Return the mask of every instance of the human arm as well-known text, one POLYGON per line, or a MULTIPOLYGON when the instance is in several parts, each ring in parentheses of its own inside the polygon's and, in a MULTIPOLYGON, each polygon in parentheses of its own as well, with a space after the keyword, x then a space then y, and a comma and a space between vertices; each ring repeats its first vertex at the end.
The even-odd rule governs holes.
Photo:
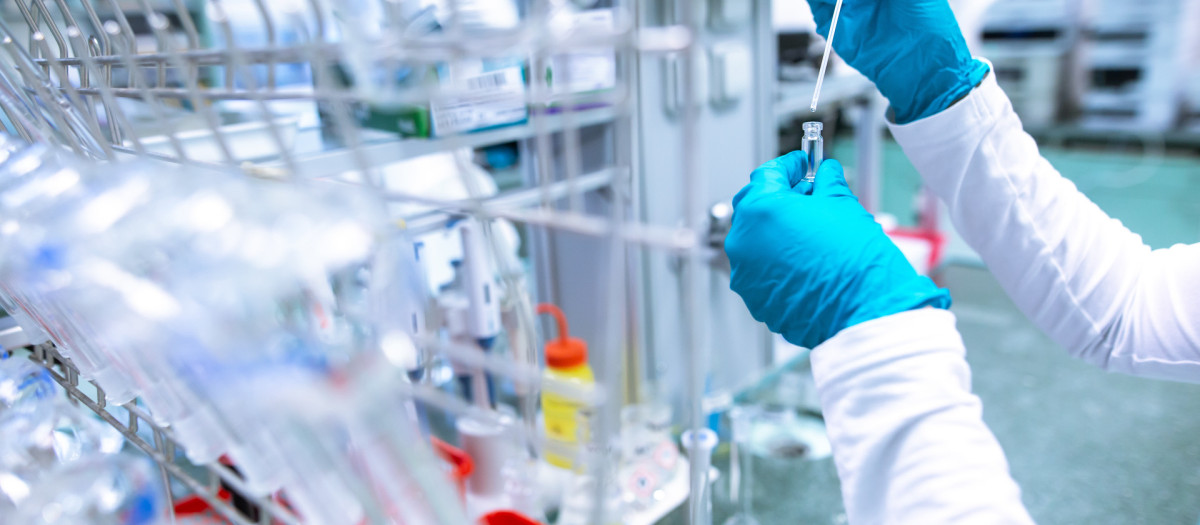
POLYGON ((1200 382, 1200 256, 1200 243, 1152 251, 1140 238, 1095 205, 1043 158, 992 75, 962 101, 934 116, 905 125, 892 124, 892 132, 929 187, 947 205, 956 230, 980 256, 1014 302, 1039 328, 1077 357, 1111 371, 1156 378, 1200 382))
MULTIPOLYGON (((832 46, 841 58, 873 82, 890 103, 890 113, 896 122, 909 123, 932 115, 948 107, 968 93, 989 72, 989 65, 972 57, 954 14, 946 0, 841 0, 843 4, 832 46)), ((837 0, 808 0, 820 35, 828 36, 837 0)))
POLYGON ((829 159, 820 166, 814 188, 796 180, 805 172, 803 154, 791 153, 762 165, 734 200, 733 224, 725 246, 731 265, 731 287, 742 297, 753 316, 795 344, 812 347, 813 368, 851 523, 1029 523, 1016 486, 1009 475, 1002 451, 981 419, 979 399, 972 395, 962 342, 956 332, 946 292, 918 274, 846 187, 840 165, 829 159))
POLYGON ((844 330, 812 352, 813 372, 838 471, 850 523, 993 524, 1017 524, 1034 522, 1023 506, 1017 484, 1011 479, 1002 449, 982 420, 982 402, 970 391, 970 373, 953 314, 939 309, 922 309, 888 316, 844 330))
MULTIPOLYGON (((980 255, 1012 299, 1033 322, 1074 355, 1108 370, 1148 377, 1200 382, 1200 253, 1200 244, 1152 251, 1139 238, 1094 205, 1041 156, 991 75, 980 75, 946 0, 846 0, 833 46, 841 56, 871 79, 892 104, 895 123, 891 130, 928 185, 947 205, 957 230, 980 255)), ((834 0, 809 0, 820 31, 828 28, 834 0)))

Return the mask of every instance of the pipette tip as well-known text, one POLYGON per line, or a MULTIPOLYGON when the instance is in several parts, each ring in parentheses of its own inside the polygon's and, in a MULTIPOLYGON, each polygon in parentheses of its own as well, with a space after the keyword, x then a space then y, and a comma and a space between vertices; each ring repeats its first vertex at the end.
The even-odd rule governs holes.
POLYGON ((825 47, 813 94, 813 98, 810 107, 810 111, 815 112, 829 61, 833 45, 833 41, 841 9, 843 4, 843 0, 837 0, 832 17, 828 34, 826 38, 825 47))

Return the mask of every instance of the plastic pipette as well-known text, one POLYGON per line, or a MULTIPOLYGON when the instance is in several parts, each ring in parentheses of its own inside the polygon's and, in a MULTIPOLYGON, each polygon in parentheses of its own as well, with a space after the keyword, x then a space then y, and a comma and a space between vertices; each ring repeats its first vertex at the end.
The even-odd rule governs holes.
POLYGON ((832 49, 832 45, 842 5, 843 0, 837 0, 834 11, 819 72, 810 108, 812 112, 816 111, 822 86, 832 49))

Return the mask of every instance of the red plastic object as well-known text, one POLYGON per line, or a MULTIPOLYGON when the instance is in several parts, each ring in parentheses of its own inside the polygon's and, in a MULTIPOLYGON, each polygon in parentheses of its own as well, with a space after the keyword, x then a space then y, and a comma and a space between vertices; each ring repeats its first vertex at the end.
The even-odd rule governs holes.
POLYGON ((199 516, 209 514, 212 509, 210 505, 204 500, 198 496, 193 495, 178 501, 175 505, 174 512, 176 516, 199 516))
POLYGON ((901 228, 895 228, 886 232, 890 237, 899 237, 918 240, 926 242, 930 244, 930 250, 927 269, 931 274, 941 265, 944 250, 947 240, 944 234, 934 229, 924 228, 901 228))
POLYGON ((435 437, 430 437, 431 443, 438 454, 452 466, 451 472, 451 476, 458 490, 461 497, 465 498, 465 484, 466 478, 474 471, 474 464, 472 458, 465 452, 435 437))
POLYGON ((518 512, 505 510, 491 512, 485 515, 480 519, 480 523, 486 525, 540 525, 542 524, 518 512))
MULTIPOLYGON (((186 517, 194 519, 205 518, 207 523, 220 524, 227 524, 230 522, 219 514, 209 503, 199 496, 193 495, 180 500, 176 502, 173 510, 175 517, 186 517)), ((223 501, 228 502, 232 499, 232 495, 224 489, 220 489, 217 494, 218 498, 223 501)))

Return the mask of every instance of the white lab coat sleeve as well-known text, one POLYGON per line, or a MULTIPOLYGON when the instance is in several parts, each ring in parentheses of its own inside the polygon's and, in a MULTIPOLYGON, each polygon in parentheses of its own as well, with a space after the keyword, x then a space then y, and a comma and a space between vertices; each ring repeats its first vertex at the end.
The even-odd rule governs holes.
POLYGON ((1153 251, 1117 220, 1110 218, 1042 157, 1034 140, 1025 132, 1007 97, 990 74, 979 87, 952 107, 936 115, 905 125, 890 124, 893 134, 933 192, 948 206, 950 217, 960 235, 980 256, 1014 302, 1038 327, 1075 356, 1108 370, 1155 378, 1200 382, 1200 243, 1153 251))
POLYGON ((852 525, 897 524, 1024 524, 1033 522, 1021 502, 1019 488, 1010 476, 1002 449, 982 420, 982 402, 970 392, 970 372, 966 362, 963 341, 956 330, 954 315, 947 311, 929 308, 888 316, 847 328, 812 351, 812 367, 841 484, 849 521, 852 525))

